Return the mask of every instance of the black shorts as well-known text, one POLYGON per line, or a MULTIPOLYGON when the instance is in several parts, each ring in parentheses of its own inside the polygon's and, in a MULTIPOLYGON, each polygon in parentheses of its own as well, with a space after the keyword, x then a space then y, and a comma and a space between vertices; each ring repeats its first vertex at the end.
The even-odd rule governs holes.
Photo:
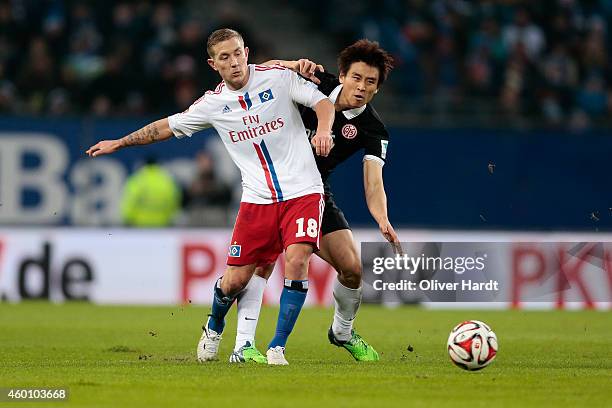
POLYGON ((325 195, 325 206, 323 215, 322 219, 321 232, 323 236, 332 232, 345 229, 350 229, 349 225, 341 209, 338 208, 333 199, 333 194, 326 190, 325 195))

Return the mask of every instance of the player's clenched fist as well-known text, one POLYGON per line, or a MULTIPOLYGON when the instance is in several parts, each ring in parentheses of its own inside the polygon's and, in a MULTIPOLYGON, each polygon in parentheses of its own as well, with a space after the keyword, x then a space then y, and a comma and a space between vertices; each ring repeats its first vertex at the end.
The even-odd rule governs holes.
POLYGON ((316 154, 322 156, 327 157, 333 146, 333 140, 330 132, 317 132, 310 142, 315 149, 316 154))
POLYGON ((121 146, 118 140, 105 140, 99 142, 88 149, 86 152, 90 157, 94 157, 98 156, 112 153, 118 150, 121 146))

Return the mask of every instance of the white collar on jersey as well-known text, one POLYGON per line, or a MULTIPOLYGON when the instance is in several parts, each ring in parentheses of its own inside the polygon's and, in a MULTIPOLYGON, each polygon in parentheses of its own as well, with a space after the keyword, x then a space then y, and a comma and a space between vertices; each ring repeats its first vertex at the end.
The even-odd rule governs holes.
MULTIPOLYGON (((367 104, 361 107, 342 111, 343 115, 349 120, 350 120, 358 116, 366 110, 367 104)), ((332 91, 328 97, 332 103, 335 103, 344 85, 340 84, 332 91)))

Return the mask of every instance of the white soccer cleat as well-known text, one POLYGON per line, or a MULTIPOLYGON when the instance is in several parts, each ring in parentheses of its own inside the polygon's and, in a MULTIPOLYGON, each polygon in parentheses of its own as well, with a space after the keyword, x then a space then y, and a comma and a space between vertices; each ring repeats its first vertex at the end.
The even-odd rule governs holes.
POLYGON ((266 354, 267 356, 268 365, 289 365, 284 355, 285 348, 281 346, 276 346, 276 347, 268 349, 266 354))
POLYGON ((214 361, 218 360, 218 350, 221 338, 221 335, 210 329, 205 326, 201 337, 197 346, 197 359, 199 362, 214 361))

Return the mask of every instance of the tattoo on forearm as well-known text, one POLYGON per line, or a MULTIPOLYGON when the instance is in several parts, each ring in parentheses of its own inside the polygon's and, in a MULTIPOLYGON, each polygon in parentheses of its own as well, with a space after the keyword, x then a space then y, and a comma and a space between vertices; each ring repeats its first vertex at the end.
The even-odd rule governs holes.
POLYGON ((123 147, 127 146, 140 145, 152 143, 158 140, 160 134, 156 123, 152 123, 139 130, 132 133, 128 135, 121 139, 121 143, 123 147))

